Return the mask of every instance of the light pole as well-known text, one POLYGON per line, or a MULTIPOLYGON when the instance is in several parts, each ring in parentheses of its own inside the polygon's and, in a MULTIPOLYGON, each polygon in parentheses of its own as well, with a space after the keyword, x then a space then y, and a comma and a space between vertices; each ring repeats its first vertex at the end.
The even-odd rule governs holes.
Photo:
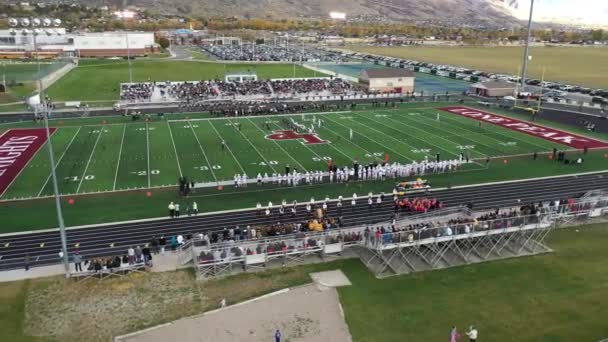
POLYGON ((129 83, 132 84, 133 83, 132 74, 131 57, 130 53, 129 36, 128 31, 125 31, 126 43, 127 53, 128 65, 129 79, 129 83))
POLYGON ((531 35, 531 27, 533 14, 534 0, 531 0, 530 10, 529 14, 529 18, 527 28, 527 35, 525 45, 523 60, 523 67, 521 81, 522 91, 525 91, 525 82, 528 64, 529 58, 529 46, 531 35))
POLYGON ((64 270, 67 278, 69 275, 69 258, 67 250, 67 242, 60 197, 55 169, 56 168, 49 125, 49 119, 52 109, 52 104, 45 101, 43 93, 43 86, 42 77, 40 71, 40 61, 37 43, 37 36, 44 33, 49 36, 56 34, 61 34, 56 28, 61 25, 61 20, 48 18, 23 18, 19 19, 10 18, 8 24, 12 27, 10 31, 12 35, 22 34, 24 36, 31 35, 33 40, 33 46, 37 62, 38 76, 38 94, 40 103, 35 106, 35 114, 41 113, 44 120, 52 179, 56 209, 57 218, 59 227, 62 246, 64 270))

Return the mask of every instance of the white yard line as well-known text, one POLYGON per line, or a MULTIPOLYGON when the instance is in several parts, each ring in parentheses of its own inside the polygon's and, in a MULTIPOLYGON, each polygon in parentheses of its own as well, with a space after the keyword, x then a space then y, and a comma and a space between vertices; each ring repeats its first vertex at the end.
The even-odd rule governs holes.
MULTIPOLYGON (((241 164, 235 156, 229 146, 226 145, 226 147, 229 152, 232 156, 235 161, 243 173, 244 174, 246 173, 244 169, 241 164)), ((212 123, 213 122, 209 121, 208 122, 215 132, 220 140, 223 141, 225 141, 219 132, 212 123)))
MULTIPOLYGON (((416 127, 391 118, 392 117, 388 116, 386 118, 394 122, 422 132, 427 135, 431 134, 436 137, 440 139, 444 140, 451 144, 454 144, 454 146, 460 146, 461 144, 448 139, 444 138, 440 135, 434 134, 422 129, 416 127)), ((485 157, 489 157, 483 153, 480 152, 475 150, 468 150, 470 151, 482 156, 482 157, 487 158, 485 157)), ((457 156, 459 155, 455 153, 451 153, 457 156)), ((424 124, 427 125, 428 127, 428 124, 424 124)), ((418 122, 420 121, 415 121, 418 122)))
MULTIPOLYGON (((273 171, 273 172, 277 173, 276 169, 272 166, 269 162, 261 153, 256 147, 242 132, 237 130, 243 137, 253 148, 264 161, 273 171)), ((232 122, 229 118, 228 120, 232 126, 232 122)))
MULTIPOLYGON (((364 148, 351 140, 344 137, 338 133, 334 131, 326 126, 322 126, 322 128, 323 128, 342 138, 346 141, 355 146, 361 149, 371 155, 372 155, 372 152, 364 148)), ((345 154, 341 152, 342 154, 346 156, 345 154)), ((350 158, 353 160, 356 158, 350 158)))
MULTIPOLYGON (((430 128, 448 133, 448 135, 436 135, 444 140, 449 141, 458 145, 462 145, 445 138, 445 137, 449 135, 454 136, 461 136, 456 134, 452 131, 447 130, 441 127, 436 127, 423 121, 428 121, 423 118, 422 120, 418 120, 411 118, 415 122, 430 127, 430 128)), ((474 144, 484 146, 492 150, 500 151, 500 149, 496 148, 474 139, 472 139, 466 136, 461 137, 465 138, 470 141, 474 144)), ((489 156, 479 152, 478 153, 485 157, 489 156)), ((403 116, 403 113, 398 113, 397 115, 403 116)), ((456 129, 463 130, 459 127, 455 127, 456 129)), ((425 130, 419 129, 425 132, 429 132, 425 130)), ((429 121, 433 121, 429 117, 429 121)), ((421 117, 425 117, 423 114, 421 117)), ((479 133, 478 131, 473 133, 479 133)), ((495 139, 496 141, 501 142, 499 141, 495 139)))
POLYGON ((149 133, 149 124, 150 123, 146 122, 146 131, 147 151, 147 172, 148 184, 148 188, 151 187, 150 166, 150 152, 149 133))
POLYGON ((106 126, 102 126, 100 130, 97 138, 94 145, 91 153, 88 160, 82 175, 78 186, 76 192, 77 194, 79 191, 81 186, 91 161, 96 149, 96 147, 99 141, 105 127, 106 126))
MULTIPOLYGON (((336 147, 333 143, 331 143, 328 145, 339 153, 346 157, 349 161, 353 161, 354 159, 353 157, 348 155, 341 150, 336 147)), ((325 128, 323 124, 321 128, 325 128)), ((338 134, 336 133, 334 132, 334 134, 338 134)), ((332 131, 329 129, 328 129, 328 130, 332 131)))
POLYGON ((179 157, 176 149, 176 145, 173 137, 171 127, 168 121, 167 120, 167 125, 170 135, 173 147, 175 154, 177 164, 180 176, 180 177, 183 176, 182 170, 181 167, 179 160, 179 157))
MULTIPOLYGON (((371 126, 368 127, 368 128, 388 137, 402 144, 404 144, 411 148, 413 150, 418 148, 416 147, 398 139, 393 137, 392 135, 385 132, 380 131, 376 129, 371 126)), ((394 127, 391 127, 379 121, 372 118, 368 118, 368 117, 364 115, 360 115, 380 125, 384 126, 388 128, 395 129, 394 127)), ((425 141, 425 143, 427 143, 443 151, 445 151, 456 156, 456 154, 429 142, 425 141)), ((423 154, 431 158, 432 158, 436 157, 426 152, 423 154)), ((414 161, 414 159, 408 158, 410 161, 414 161)), ((372 116, 376 114, 372 112, 372 116)), ((415 139, 419 140, 423 139, 417 138, 415 139)), ((357 124, 362 124, 358 122, 357 122, 357 124)))
POLYGON ((113 191, 116 190, 116 186, 118 173, 119 169, 122 152, 124 141, 124 139, 127 127, 127 124, 124 124, 124 128, 120 146, 119 151, 118 159, 117 160, 117 164, 116 168, 114 181, 113 186, 113 191))
POLYGON ((209 161, 204 150, 196 133, 193 127, 191 122, 188 122, 189 125, 195 138, 202 153, 209 167, 209 171, 210 170, 215 181, 216 183, 218 180, 213 170, 212 166, 209 161))
MULTIPOLYGON (((396 154, 401 156, 410 161, 414 160, 400 153, 393 149, 389 148, 375 140, 370 138, 367 136, 361 133, 358 132, 356 133, 375 143, 385 148, 385 152, 386 154, 386 150, 396 152, 396 154)), ((350 127, 348 127, 344 125, 330 119, 328 119, 328 120, 333 122, 348 129, 353 129, 350 127)), ((354 129, 353 132, 356 132, 354 129)))
MULTIPOLYGON (((275 144, 278 147, 290 158, 298 165, 302 168, 301 169, 308 172, 308 170, 300 163, 289 153, 278 143, 277 144, 276 140, 272 140, 275 144)), ((262 132, 263 136, 267 134, 256 124, 249 118, 246 119, 261 132, 262 132)))
MULTIPOLYGON (((62 154, 55 164, 55 169, 56 171, 66 153, 68 151, 76 137, 80 131, 82 127, 79 127, 74 135, 66 148, 63 152, 62 154)), ((40 197, 43 191, 51 178, 52 174, 52 172, 50 172, 44 184, 36 197, 40 197)))
MULTIPOLYGON (((457 153, 452 152, 446 148, 436 145, 426 140, 419 138, 415 139, 420 140, 427 144, 431 145, 437 148, 442 151, 448 152, 448 153, 458 157, 457 153)), ((385 124, 380 121, 370 118, 368 118, 368 119, 377 123, 380 125, 393 129, 396 127, 392 127, 385 124)), ((425 153, 425 155, 429 156, 431 158, 436 158, 430 154, 425 153)), ((394 138, 390 135, 387 136, 389 136, 394 139, 394 140, 399 141, 398 139, 394 138)), ((414 148, 415 150, 415 147, 411 145, 406 143, 409 146, 414 148)), ((372 129, 374 128, 369 127, 372 129)), ((382 133, 385 134, 387 133, 382 133)))

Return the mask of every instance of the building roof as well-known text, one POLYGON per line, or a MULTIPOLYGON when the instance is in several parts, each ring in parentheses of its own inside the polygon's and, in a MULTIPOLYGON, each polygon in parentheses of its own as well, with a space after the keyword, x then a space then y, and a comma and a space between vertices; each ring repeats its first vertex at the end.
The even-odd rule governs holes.
POLYGON ((511 82, 503 81, 490 81, 486 82, 479 82, 472 85, 470 86, 474 88, 491 89, 514 89, 516 86, 516 84, 511 82))
POLYGON ((384 78, 407 77, 415 77, 415 73, 409 69, 393 68, 378 68, 374 69, 366 69, 361 72, 362 76, 364 73, 369 78, 384 78))

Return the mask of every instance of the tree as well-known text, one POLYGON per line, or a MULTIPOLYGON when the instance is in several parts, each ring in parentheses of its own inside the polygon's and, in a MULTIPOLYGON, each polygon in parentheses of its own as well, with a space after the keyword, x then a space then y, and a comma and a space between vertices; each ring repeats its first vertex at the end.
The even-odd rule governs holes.
POLYGON ((597 41, 602 41, 603 39, 604 34, 602 29, 597 29, 599 30, 592 30, 591 34, 592 40, 597 41))
POLYGON ((158 43, 161 47, 162 49, 166 49, 170 46, 170 42, 168 38, 164 37, 159 37, 158 39, 158 43))

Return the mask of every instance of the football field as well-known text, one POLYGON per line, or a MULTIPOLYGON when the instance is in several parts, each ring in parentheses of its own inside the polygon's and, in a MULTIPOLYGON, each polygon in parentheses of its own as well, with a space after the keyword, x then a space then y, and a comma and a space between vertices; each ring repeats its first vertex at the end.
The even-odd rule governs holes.
MULTIPOLYGON (((482 167, 486 157, 510 156, 550 151, 554 148, 569 149, 566 145, 506 128, 434 108, 386 109, 382 107, 359 111, 231 118, 189 119, 154 118, 147 122, 116 121, 90 117, 83 125, 56 124, 52 138, 59 187, 62 194, 92 193, 176 185, 180 176, 186 176, 189 180, 199 183, 231 182, 235 174, 246 173, 250 179, 259 174, 283 173, 287 165, 300 171, 326 171, 329 160, 336 166, 351 166, 356 159, 360 164, 384 161, 386 157, 392 162, 406 163, 425 159, 434 160, 438 152, 442 159, 457 159, 462 152, 478 162, 470 168, 482 167), (304 134, 291 131, 286 122, 292 120, 307 127, 315 126, 314 134, 304 134)), ((53 193, 47 147, 44 143, 22 166, 3 192, 1 200, 49 196, 53 193)))

